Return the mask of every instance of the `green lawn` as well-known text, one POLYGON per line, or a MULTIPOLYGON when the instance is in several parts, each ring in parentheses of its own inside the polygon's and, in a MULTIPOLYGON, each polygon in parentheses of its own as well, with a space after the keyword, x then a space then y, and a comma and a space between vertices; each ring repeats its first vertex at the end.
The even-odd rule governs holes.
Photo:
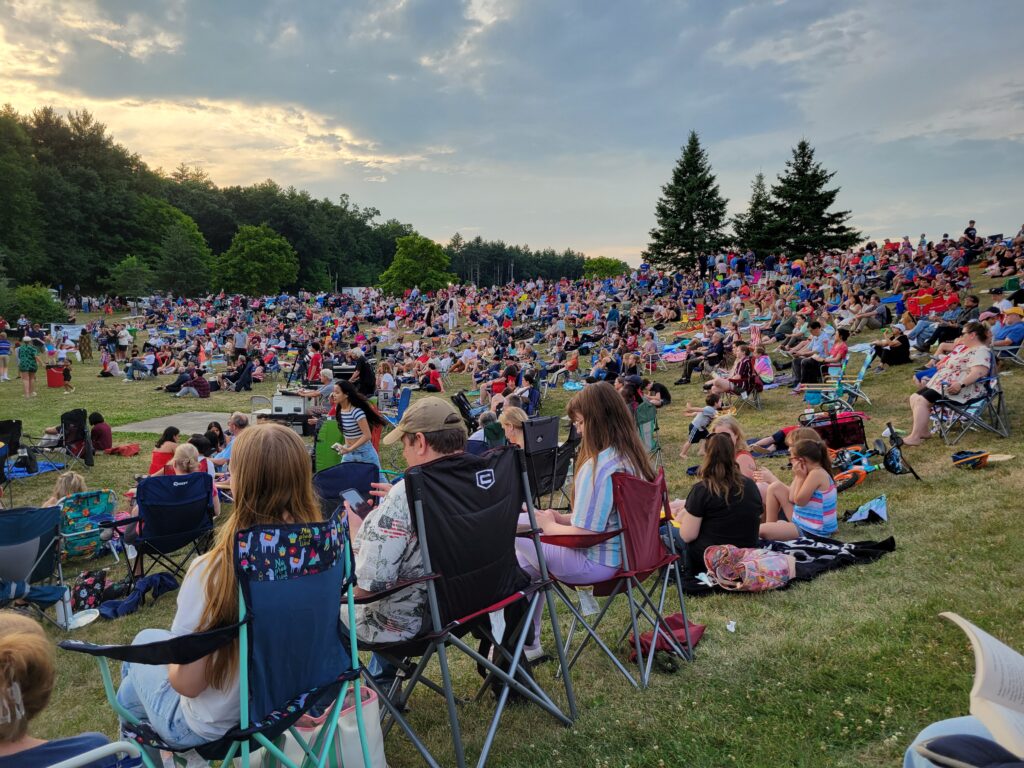
MULTIPOLYGON (((837 537, 848 540, 896 538, 898 550, 874 564, 835 572, 783 592, 760 595, 719 595, 688 600, 691 618, 708 626, 695 662, 674 675, 656 674, 649 690, 637 693, 595 652, 585 657, 573 673, 582 716, 572 729, 564 729, 527 707, 507 713, 490 761, 495 766, 878 766, 895 764, 917 730, 936 719, 966 713, 974 663, 968 643, 960 630, 936 616, 942 610, 957 611, 1015 647, 1024 647, 1024 610, 1020 600, 1019 513, 1022 474, 1021 417, 1016 405, 1024 387, 1024 368, 1006 376, 1014 435, 1007 441, 970 434, 961 446, 1021 454, 1016 460, 977 471, 952 469, 949 449, 936 439, 907 453, 924 482, 877 471, 863 485, 840 496, 840 510, 850 509, 880 493, 888 494, 891 522, 862 529, 842 524, 837 537), (737 622, 735 634, 725 630, 729 620, 737 622)), ((102 411, 113 425, 196 407, 225 412, 248 405, 245 396, 218 394, 203 403, 175 401, 144 383, 127 385, 95 378, 96 366, 76 366, 75 396, 48 389, 30 403, 21 398, 19 382, 0 384, 0 414, 22 418, 31 433, 53 423, 70 403, 102 411)), ((115 736, 115 720, 105 707, 93 661, 62 653, 53 704, 34 726, 37 736, 54 737, 94 729, 115 736)), ((906 367, 868 376, 865 388, 871 398, 869 438, 877 437, 888 419, 907 428, 911 368, 906 367)), ((699 385, 672 389, 677 399, 660 416, 671 495, 685 497, 690 482, 677 455, 689 421, 680 414, 683 400, 699 401, 699 385)), ((144 626, 168 626, 175 606, 170 595, 123 620, 94 624, 76 636, 92 641, 127 642, 144 626)), ((411 721, 445 765, 452 761, 444 707, 422 691, 413 699, 411 721)), ((88 476, 90 487, 108 486, 123 492, 134 473, 146 470, 151 435, 114 436, 143 443, 143 452, 135 459, 100 456, 88 476)), ((762 436, 796 419, 802 401, 776 390, 765 394, 765 410, 740 414, 749 436, 762 436)), ((481 742, 491 706, 486 702, 463 707, 464 736, 472 756, 481 742)), ((423 764, 397 731, 387 742, 389 764, 400 767, 423 764)), ((49 493, 53 475, 17 484, 17 503, 41 502, 49 493)), ((561 413, 568 395, 559 389, 544 402, 544 413, 561 413)), ((459 662, 456 681, 469 693, 476 679, 470 665, 459 662)), ((671 383, 678 371, 659 371, 658 379, 671 383)), ((550 668, 538 674, 554 688, 550 668)), ((95 565, 71 563, 69 573, 95 565)), ((782 473, 782 459, 765 463, 782 473)))

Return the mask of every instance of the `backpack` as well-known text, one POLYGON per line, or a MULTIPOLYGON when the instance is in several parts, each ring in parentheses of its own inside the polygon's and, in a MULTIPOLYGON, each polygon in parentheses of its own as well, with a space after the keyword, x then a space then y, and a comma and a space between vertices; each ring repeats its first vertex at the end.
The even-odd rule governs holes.
POLYGON ((759 592, 784 587, 795 575, 795 560, 793 556, 762 549, 748 548, 740 548, 727 544, 725 545, 712 545, 705 550, 704 561, 709 576, 722 588, 731 591, 759 592))

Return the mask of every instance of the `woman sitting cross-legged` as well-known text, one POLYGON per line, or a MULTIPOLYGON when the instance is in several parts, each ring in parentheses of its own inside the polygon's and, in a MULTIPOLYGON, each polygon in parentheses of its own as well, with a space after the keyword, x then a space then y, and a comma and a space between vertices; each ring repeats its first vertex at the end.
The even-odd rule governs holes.
POLYGON ((730 544, 740 547, 756 547, 763 505, 760 493, 754 481, 742 473, 737 463, 734 442, 730 434, 721 432, 712 435, 707 439, 704 458, 698 474, 700 479, 690 490, 685 502, 677 500, 672 503, 672 511, 686 553, 684 576, 690 579, 705 570, 703 560, 705 548, 713 545, 730 544))
MULTIPOLYGON (((252 526, 320 522, 323 516, 312 488, 310 459, 302 439, 287 427, 273 424, 262 424, 244 429, 235 439, 232 453, 230 482, 234 505, 218 532, 213 548, 192 563, 178 593, 177 609, 170 631, 146 628, 135 637, 134 644, 157 642, 174 637, 236 624, 239 614, 238 584, 234 567, 235 534, 252 526)), ((237 640, 214 653, 190 664, 150 665, 124 663, 121 684, 117 694, 118 702, 137 718, 149 724, 166 743, 184 749, 218 739, 239 723, 239 649, 237 640)))
MULTIPOLYGON (((612 475, 617 472, 626 472, 651 482, 655 477, 632 415, 623 399, 611 384, 599 381, 580 390, 567 404, 567 413, 581 436, 581 444, 576 463, 572 514, 563 514, 551 509, 536 511, 537 524, 546 535, 587 535, 621 527, 613 498, 612 475)), ((588 548, 569 548, 546 543, 542 545, 548 569, 552 576, 567 584, 592 584, 612 579, 622 563, 620 537, 616 536, 588 548)), ((521 538, 515 542, 520 565, 533 579, 540 576, 534 541, 521 538)), ((540 653, 540 610, 534 615, 535 628, 534 643, 528 650, 528 658, 536 658, 540 653)))
MULTIPOLYGON (((54 653, 50 642, 40 625, 32 619, 12 611, 0 611, 0 768, 45 768, 67 759, 78 757, 109 742, 100 733, 86 733, 74 737, 49 741, 32 737, 28 731, 30 722, 48 706, 55 681, 54 653)), ((119 765, 117 758, 107 757, 89 763, 83 768, 114 768, 119 765)))

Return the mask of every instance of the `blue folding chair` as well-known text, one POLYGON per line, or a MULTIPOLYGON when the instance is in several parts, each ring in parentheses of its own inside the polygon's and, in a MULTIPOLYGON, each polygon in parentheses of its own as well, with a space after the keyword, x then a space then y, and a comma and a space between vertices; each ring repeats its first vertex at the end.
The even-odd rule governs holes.
POLYGON ((327 518, 340 505, 342 492, 352 488, 365 499, 369 499, 372 484, 380 479, 380 470, 376 465, 366 462, 344 462, 320 471, 313 475, 313 487, 327 518))
POLYGON ((193 555, 203 554, 213 534, 213 479, 207 472, 197 472, 186 475, 144 477, 139 483, 136 490, 137 516, 117 521, 110 525, 118 535, 122 535, 125 527, 135 524, 139 525, 139 535, 134 544, 137 554, 134 560, 127 558, 130 582, 141 577, 160 564, 179 578, 183 576, 193 555), (147 568, 145 561, 147 555, 151 561, 147 568))
MULTIPOLYGON (((356 637, 351 553, 347 528, 335 516, 323 523, 254 527, 237 533, 233 563, 239 586, 239 622, 226 627, 147 644, 115 646, 66 641, 59 647, 96 657, 108 701, 121 720, 123 735, 150 750, 187 751, 167 744, 148 724, 140 721, 118 704, 107 659, 139 664, 189 664, 238 639, 240 652, 239 671, 240 722, 220 739, 194 748, 202 758, 228 765, 238 756, 243 767, 248 768, 252 751, 263 748, 286 768, 301 768, 274 743, 288 731, 305 753, 302 765, 326 766, 334 743, 338 720, 346 696, 353 687, 364 765, 370 765, 363 720, 361 686, 356 637), (312 745, 294 727, 299 718, 315 706, 331 710, 324 727, 312 745), (262 546, 263 541, 296 542, 306 557, 298 565, 290 547, 262 546), (346 634, 338 612, 329 608, 347 601, 349 629, 346 634), (301 641, 302 653, 296 653, 296 643, 301 641)), ((158 768, 151 755, 142 754, 147 768, 158 768)))
POLYGON ((60 540, 61 510, 59 505, 45 508, 21 507, 0 511, 0 609, 17 600, 24 600, 37 609, 45 619, 52 621, 43 611, 61 600, 65 592, 59 554, 60 540))

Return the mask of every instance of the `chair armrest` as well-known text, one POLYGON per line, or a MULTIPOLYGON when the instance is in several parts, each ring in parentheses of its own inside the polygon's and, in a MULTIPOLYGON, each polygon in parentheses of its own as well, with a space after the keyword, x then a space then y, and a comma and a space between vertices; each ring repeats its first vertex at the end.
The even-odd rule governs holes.
POLYGON ((590 547, 615 537, 622 533, 622 529, 615 529, 599 533, 583 534, 563 534, 541 535, 541 542, 557 546, 577 549, 590 547))
POLYGON ((58 644, 61 649, 93 656, 148 665, 177 664, 188 664, 205 657, 237 638, 240 627, 248 622, 248 618, 238 623, 204 632, 180 636, 152 643, 133 645, 102 645, 73 640, 65 640, 58 644))
POLYGON ((110 743, 52 765, 51 768, 80 768, 98 763, 104 758, 124 754, 137 759, 141 753, 141 747, 136 743, 124 741, 110 743))
POLYGON ((438 574, 429 574, 413 579, 400 581, 388 588, 365 596, 354 598, 355 604, 361 605, 373 603, 385 597, 389 596, 414 585, 434 580, 438 578, 438 574))

